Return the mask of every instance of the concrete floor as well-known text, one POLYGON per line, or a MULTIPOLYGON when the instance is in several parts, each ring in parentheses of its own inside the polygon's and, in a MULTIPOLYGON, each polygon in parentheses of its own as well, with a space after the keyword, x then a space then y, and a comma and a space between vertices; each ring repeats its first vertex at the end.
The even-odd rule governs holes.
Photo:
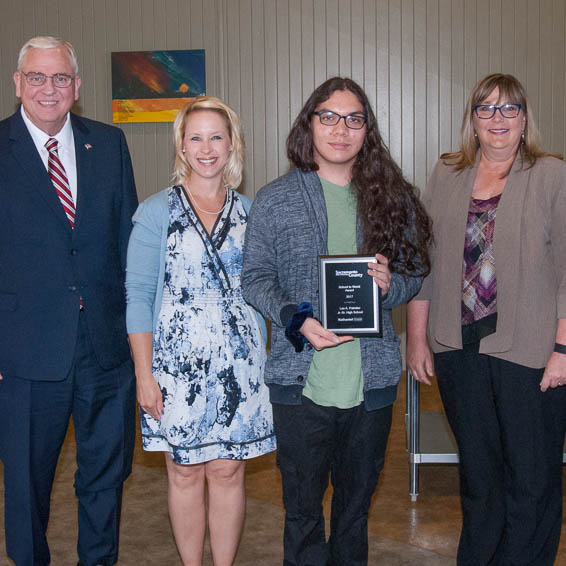
MULTIPOLYGON (((399 399, 396 404, 386 463, 370 514, 370 564, 389 566, 454 566, 461 518, 459 503, 457 468, 450 465, 424 465, 420 467, 420 494, 417 503, 411 503, 408 491, 408 461, 405 449, 405 388, 403 382, 399 388, 399 399)), ((154 565, 180 565, 168 520, 166 497, 167 487, 165 467, 162 454, 143 452, 137 440, 134 471, 125 488, 119 564, 123 566, 154 565)), ((247 462, 247 520, 236 564, 240 566, 270 566, 282 563, 282 544, 283 512, 281 504, 281 483, 273 454, 247 462)), ((53 496, 49 536, 53 566, 67 566, 76 564, 76 504, 72 486, 74 469, 74 445, 70 431, 61 456, 53 496)), ((437 390, 423 387, 421 398, 422 411, 441 410, 437 390)), ((0 566, 11 564, 5 556, 3 533, 3 504, 0 502, 0 566)), ((564 530, 557 565, 566 565, 566 534, 564 530)), ((204 565, 213 565, 207 549, 204 565)), ((329 493, 325 501, 325 514, 329 514, 329 493)))

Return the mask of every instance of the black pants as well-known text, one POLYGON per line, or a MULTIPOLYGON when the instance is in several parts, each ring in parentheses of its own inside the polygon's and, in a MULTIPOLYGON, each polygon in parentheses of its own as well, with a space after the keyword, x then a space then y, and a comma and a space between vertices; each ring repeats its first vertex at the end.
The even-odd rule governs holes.
POLYGON ((367 519, 371 500, 383 463, 392 417, 392 406, 368 412, 363 405, 349 409, 319 406, 303 396, 301 405, 273 404, 274 423, 278 446, 277 463, 282 476, 284 505, 286 510, 284 540, 284 566, 366 565, 368 558, 367 519), (322 500, 328 485, 329 474, 334 490, 332 502, 330 539, 326 544, 322 500))
POLYGON ((562 497, 561 493, 562 459, 566 410, 566 387, 541 393, 539 386, 544 370, 529 368, 472 351, 459 350, 435 355, 435 367, 440 391, 448 419, 458 444, 460 460, 460 483, 463 523, 458 552, 458 565, 553 566, 560 536, 562 515, 562 497))

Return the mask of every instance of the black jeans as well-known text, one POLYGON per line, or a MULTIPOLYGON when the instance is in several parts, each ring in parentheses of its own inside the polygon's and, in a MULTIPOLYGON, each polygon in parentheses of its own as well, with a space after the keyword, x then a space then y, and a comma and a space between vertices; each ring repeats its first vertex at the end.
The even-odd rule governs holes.
POLYGON ((448 420, 458 443, 460 458, 460 483, 463 523, 458 552, 458 566, 553 566, 560 536, 562 515, 562 458, 566 409, 566 388, 562 387, 542 393, 539 386, 544 370, 529 368, 472 351, 457 351, 435 354, 435 367, 440 391, 448 420))
POLYGON ((368 412, 363 404, 350 409, 319 406, 303 396, 301 405, 273 404, 274 423, 278 446, 277 463, 282 476, 284 505, 286 510, 284 540, 284 566, 321 566, 366 565, 368 558, 367 519, 372 496, 382 467, 392 418, 392 406, 368 412), (332 502, 330 540, 326 543, 322 503, 323 496, 328 486, 329 475, 334 489, 332 502))

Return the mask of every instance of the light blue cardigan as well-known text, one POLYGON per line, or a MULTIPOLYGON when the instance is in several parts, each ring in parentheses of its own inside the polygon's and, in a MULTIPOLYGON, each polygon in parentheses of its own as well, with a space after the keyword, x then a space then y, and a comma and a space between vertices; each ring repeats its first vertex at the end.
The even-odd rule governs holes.
MULTIPOLYGON (((127 301, 126 320, 128 333, 153 332, 156 327, 161 305, 165 272, 165 253, 169 220, 168 201, 169 187, 147 198, 138 208, 133 217, 133 227, 128 246, 126 276, 126 297, 127 301)), ((249 213, 251 201, 245 196, 235 193, 236 197, 242 201, 245 211, 249 213)), ((260 328, 265 342, 267 334, 265 322, 262 316, 257 313, 260 328)))

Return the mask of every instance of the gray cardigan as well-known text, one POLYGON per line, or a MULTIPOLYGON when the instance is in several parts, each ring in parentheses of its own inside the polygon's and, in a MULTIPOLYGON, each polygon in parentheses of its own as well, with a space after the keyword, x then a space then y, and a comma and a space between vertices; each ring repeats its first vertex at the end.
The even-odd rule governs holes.
MULTIPOLYGON (((319 317, 318 274, 318 256, 328 254, 327 242, 328 224, 324 196, 317 173, 293 170, 261 189, 253 203, 246 233, 242 286, 245 299, 273 322, 271 351, 266 364, 265 381, 269 387, 271 402, 287 404, 301 404, 301 395, 314 353, 313 349, 308 346, 298 354, 285 336, 285 328, 301 301, 311 302, 315 317, 319 317)), ((384 407, 394 402, 402 368, 399 341, 394 331, 390 309, 407 301, 419 291, 422 279, 394 274, 389 292, 383 299, 383 338, 361 338, 361 348, 365 406, 369 410, 384 407)), ((362 240, 358 222, 358 246, 362 240)))

